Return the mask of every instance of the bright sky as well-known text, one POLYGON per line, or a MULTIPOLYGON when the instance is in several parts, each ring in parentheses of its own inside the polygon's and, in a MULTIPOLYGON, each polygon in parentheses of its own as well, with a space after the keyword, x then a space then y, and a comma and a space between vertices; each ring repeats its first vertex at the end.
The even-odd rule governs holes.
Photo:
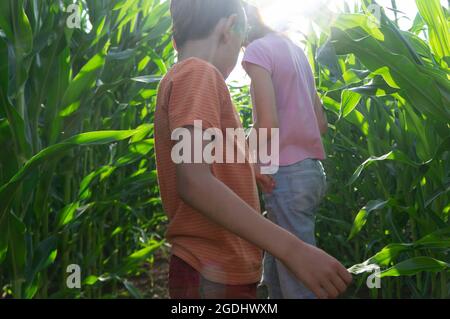
MULTIPOLYGON (((326 6, 336 13, 342 10, 345 2, 352 8, 359 1, 355 0, 278 0, 274 1, 270 0, 253 0, 257 3, 259 3, 267 23, 276 28, 282 28, 288 26, 295 28, 308 27, 308 20, 313 16, 317 14, 321 7, 326 6)), ((398 10, 403 12, 409 18, 401 18, 402 27, 406 28, 410 26, 417 12, 415 0, 396 0, 398 10)), ((391 0, 377 0, 378 4, 386 8, 392 8, 391 0)), ((393 17, 393 13, 390 9, 385 11, 393 17)))
MULTIPOLYGON (((320 9, 326 6, 336 13, 342 10, 345 2, 352 8, 359 0, 247 0, 259 6, 264 19, 269 26, 279 31, 288 31, 294 40, 300 31, 307 32, 310 24, 310 19, 316 15, 320 9)), ((397 9, 403 13, 399 13, 399 23, 401 28, 406 30, 411 27, 417 12, 415 0, 397 0, 397 9)), ((249 81, 239 63, 228 81, 230 83, 236 80, 240 84, 248 84, 249 81)), ((384 7, 387 15, 394 19, 394 12, 388 9, 392 7, 391 0, 377 0, 378 4, 384 7)), ((443 5, 448 6, 448 0, 441 0, 443 5)))

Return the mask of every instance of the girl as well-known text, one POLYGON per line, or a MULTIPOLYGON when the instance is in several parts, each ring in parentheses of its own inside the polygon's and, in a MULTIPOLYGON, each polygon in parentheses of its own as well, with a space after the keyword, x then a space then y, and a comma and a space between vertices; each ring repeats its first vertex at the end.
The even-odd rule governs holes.
MULTIPOLYGON (((263 191, 269 219, 292 233, 305 242, 315 246, 315 212, 325 194, 326 184, 325 172, 320 161, 326 159, 321 135, 327 132, 328 123, 315 86, 315 81, 311 68, 303 51, 284 35, 275 32, 264 24, 257 8, 246 4, 249 27, 248 43, 242 64, 252 81, 251 89, 254 108, 254 126, 256 130, 263 128, 269 131, 273 128, 279 128, 279 171, 271 177, 259 177, 258 181, 263 191)), ((269 254, 265 254, 263 282, 268 288, 271 299, 310 299, 315 298, 313 293, 295 279, 293 275, 284 265, 269 254)))

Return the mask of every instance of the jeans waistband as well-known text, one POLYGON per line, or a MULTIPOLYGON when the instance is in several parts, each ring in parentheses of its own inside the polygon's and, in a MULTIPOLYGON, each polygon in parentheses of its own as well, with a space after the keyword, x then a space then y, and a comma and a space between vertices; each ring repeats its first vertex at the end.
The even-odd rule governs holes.
POLYGON ((283 166, 279 167, 279 169, 278 173, 285 174, 293 173, 298 171, 301 170, 311 170, 316 169, 323 170, 323 166, 320 160, 312 159, 307 159, 288 166, 283 166))

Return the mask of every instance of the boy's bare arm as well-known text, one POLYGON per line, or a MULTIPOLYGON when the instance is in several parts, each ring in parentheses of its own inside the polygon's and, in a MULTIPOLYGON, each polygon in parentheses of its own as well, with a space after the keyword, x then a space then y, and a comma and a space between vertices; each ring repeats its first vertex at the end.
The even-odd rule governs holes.
POLYGON ((314 104, 315 109, 315 113, 318 121, 320 131, 322 135, 325 135, 328 131, 328 120, 326 114, 324 110, 323 105, 319 96, 317 92, 316 94, 314 104))
MULTIPOLYGON (((177 189, 182 199, 188 204, 216 223, 240 237, 269 252, 285 264, 298 278, 302 282, 320 298, 334 298, 345 291, 351 280, 351 276, 347 271, 337 260, 318 249, 303 242, 285 230, 266 219, 240 198, 229 188, 214 176, 208 164, 178 164, 177 169, 177 189)), ((192 137, 194 129, 190 128, 192 137)))

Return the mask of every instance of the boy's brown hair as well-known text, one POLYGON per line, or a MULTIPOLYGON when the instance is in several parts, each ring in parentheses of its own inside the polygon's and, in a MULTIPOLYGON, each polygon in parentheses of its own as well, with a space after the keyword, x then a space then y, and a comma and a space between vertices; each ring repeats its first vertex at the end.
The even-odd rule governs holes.
POLYGON ((246 26, 246 19, 241 0, 171 0, 171 12, 173 23, 173 37, 178 48, 183 47, 186 42, 190 40, 198 40, 208 37, 222 18, 227 18, 234 14, 238 16, 237 27, 241 30, 245 30, 246 26))

